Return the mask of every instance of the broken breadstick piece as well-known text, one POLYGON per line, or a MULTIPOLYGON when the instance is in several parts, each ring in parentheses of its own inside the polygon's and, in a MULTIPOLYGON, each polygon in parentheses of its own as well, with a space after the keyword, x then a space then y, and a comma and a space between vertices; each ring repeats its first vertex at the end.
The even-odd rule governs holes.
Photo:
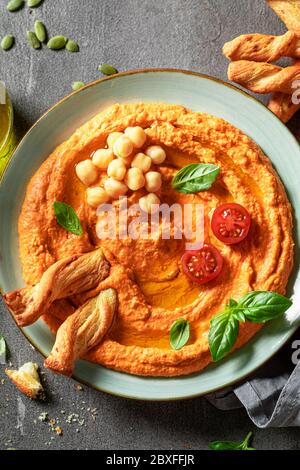
POLYGON ((300 103, 295 105, 292 101, 292 96, 282 93, 274 93, 271 97, 268 104, 268 108, 284 123, 288 122, 291 118, 300 108, 300 103))
POLYGON ((223 54, 229 59, 234 61, 239 60, 251 60, 261 62, 272 62, 277 60, 284 56, 291 57, 300 58, 300 41, 295 32, 288 31, 281 36, 266 35, 260 34, 245 34, 238 37, 229 42, 225 43, 223 47, 223 54))
POLYGON ((298 61, 294 64, 285 68, 264 62, 258 62, 242 60, 230 63, 228 69, 228 76, 229 80, 233 81, 256 93, 263 93, 281 92, 291 95, 295 88, 293 82, 300 79, 300 61, 298 61))
POLYGON ((27 396, 32 399, 45 399, 45 391, 40 381, 38 370, 38 364, 31 362, 26 363, 17 370, 12 370, 6 369, 5 373, 21 392, 27 396))
POLYGON ((105 335, 109 330, 113 322, 115 314, 117 301, 117 295, 114 289, 109 288, 100 292, 98 296, 89 300, 64 321, 58 330, 54 346, 48 358, 44 361, 44 366, 56 372, 67 376, 71 376, 73 371, 75 360, 83 355, 89 350, 100 343, 105 335))

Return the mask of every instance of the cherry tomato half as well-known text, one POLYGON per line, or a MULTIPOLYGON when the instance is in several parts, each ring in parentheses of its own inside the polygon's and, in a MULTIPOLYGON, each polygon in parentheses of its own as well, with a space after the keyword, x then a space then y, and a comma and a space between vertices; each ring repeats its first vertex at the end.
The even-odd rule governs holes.
POLYGON ((225 244, 230 245, 239 243, 247 237, 251 223, 251 218, 249 213, 242 205, 235 203, 229 203, 227 204, 222 204, 215 209, 212 216, 211 225, 214 235, 225 244))
POLYGON ((186 251, 183 255, 181 259, 183 269, 188 278, 194 282, 198 284, 203 284, 208 282, 216 278, 220 273, 222 269, 223 264, 223 260, 221 254, 217 248, 210 244, 206 244, 198 250, 194 250, 186 251))

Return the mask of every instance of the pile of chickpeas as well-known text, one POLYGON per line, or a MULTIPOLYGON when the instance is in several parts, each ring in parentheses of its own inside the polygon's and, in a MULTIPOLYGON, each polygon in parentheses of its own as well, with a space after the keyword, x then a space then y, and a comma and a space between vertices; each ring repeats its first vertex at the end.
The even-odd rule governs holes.
MULTIPOLYGON (((136 191, 144 187, 149 193, 139 199, 139 204, 142 210, 148 213, 153 212, 152 204, 159 205, 160 201, 159 197, 155 194, 161 188, 162 182, 161 172, 155 171, 150 171, 152 164, 158 165, 164 162, 166 154, 163 148, 158 145, 153 145, 148 147, 142 152, 137 151, 146 143, 146 133, 140 126, 126 128, 124 132, 114 132, 110 134, 107 139, 107 144, 108 148, 104 148, 96 150, 90 159, 82 161, 75 166, 76 173, 79 179, 87 186, 93 185, 97 180, 99 176, 99 170, 107 172, 108 177, 104 182, 104 187, 95 187, 87 188, 87 202, 90 206, 95 208, 111 200, 116 199, 126 194, 128 190, 136 191)), ((154 207, 158 210, 158 206, 154 207)))

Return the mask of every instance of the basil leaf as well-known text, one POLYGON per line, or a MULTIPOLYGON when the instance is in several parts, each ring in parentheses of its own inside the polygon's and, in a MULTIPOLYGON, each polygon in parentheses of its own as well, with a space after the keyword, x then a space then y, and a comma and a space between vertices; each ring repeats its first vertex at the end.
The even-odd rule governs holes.
POLYGON ((291 300, 277 293, 269 291, 253 291, 240 298, 236 308, 243 313, 247 320, 256 323, 265 322, 276 318, 282 315, 292 304, 291 300))
POLYGON ((6 342, 3 336, 0 335, 0 364, 4 364, 6 363, 6 359, 7 351, 6 342))
POLYGON ((240 450, 255 450, 255 448, 249 446, 250 441, 252 437, 253 432, 249 432, 243 442, 242 442, 240 446, 240 450))
POLYGON ((209 448, 212 450, 240 450, 240 443, 233 441, 214 441, 210 443, 209 444, 209 448))
POLYGON ((231 298, 230 297, 228 304, 229 307, 236 307, 238 304, 238 302, 231 298))
POLYGON ((248 434, 242 443, 237 442, 233 441, 214 441, 210 443, 209 444, 209 448, 213 450, 255 450, 254 448, 249 446, 249 442, 252 436, 252 432, 249 432, 248 434))
POLYGON ((60 225, 68 231, 75 234, 79 236, 83 234, 83 231, 81 223, 76 213, 73 208, 69 205, 59 201, 55 201, 53 205, 54 209, 55 216, 58 223, 60 225))
POLYGON ((238 320, 242 322, 245 322, 246 320, 245 316, 243 312, 235 308, 236 307, 238 306, 238 302, 231 298, 228 303, 227 308, 229 307, 231 310, 234 317, 238 320))
POLYGON ((214 361, 218 361, 228 354, 233 346, 237 338, 239 330, 239 322, 249 321, 255 323, 262 323, 276 318, 283 314, 292 304, 291 300, 277 293, 269 291, 253 291, 240 298, 238 302, 233 299, 230 299, 223 312, 213 317, 210 323, 210 329, 208 339, 211 354, 214 361))
POLYGON ((209 189, 212 185, 218 175, 220 171, 220 166, 213 164, 190 164, 177 172, 172 181, 172 187, 178 192, 187 194, 191 193, 195 193, 209 189))
POLYGON ((246 320, 246 318, 243 312, 244 311, 234 310, 233 309, 232 314, 238 321, 239 321, 244 323, 246 320))
POLYGON ((170 343, 171 347, 175 350, 179 350, 180 349, 186 344, 189 339, 190 335, 190 322, 182 318, 178 318, 172 325, 170 331, 170 343))
POLYGON ((239 322, 237 318, 232 314, 228 306, 225 311, 213 317, 210 323, 210 329, 208 338, 210 350, 212 357, 213 361, 217 361, 222 359, 229 353, 236 341, 239 331, 239 322))

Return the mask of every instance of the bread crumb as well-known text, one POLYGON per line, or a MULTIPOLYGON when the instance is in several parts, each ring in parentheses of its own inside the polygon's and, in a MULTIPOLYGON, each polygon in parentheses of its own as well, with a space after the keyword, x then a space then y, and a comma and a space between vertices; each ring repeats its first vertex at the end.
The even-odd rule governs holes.
POLYGON ((27 396, 32 399, 40 399, 45 400, 45 391, 40 381, 38 370, 38 364, 31 362, 26 363, 17 370, 6 369, 5 373, 21 392, 27 396))
POLYGON ((56 434, 61 436, 62 434, 63 436, 63 431, 61 427, 57 426, 55 429, 56 434))
POLYGON ((41 422, 45 422, 48 421, 48 413, 46 412, 42 412, 38 417, 38 418, 41 422))

